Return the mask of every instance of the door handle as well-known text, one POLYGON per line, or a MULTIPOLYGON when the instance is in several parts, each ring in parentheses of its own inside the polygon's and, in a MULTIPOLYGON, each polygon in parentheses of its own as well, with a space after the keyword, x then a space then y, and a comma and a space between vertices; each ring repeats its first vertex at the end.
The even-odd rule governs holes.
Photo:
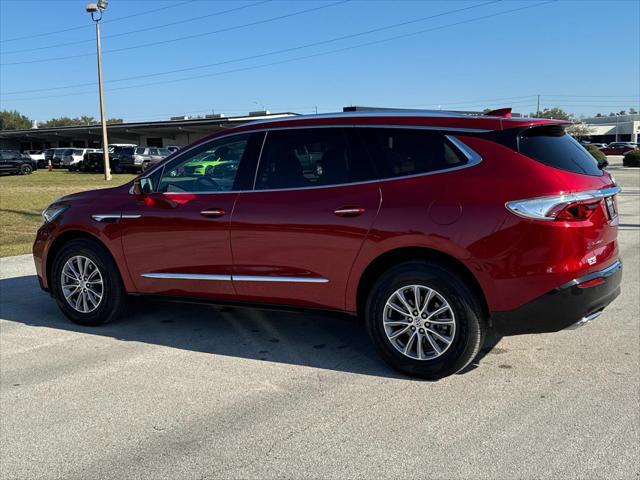
POLYGON ((338 216, 345 217, 356 217, 362 215, 365 211, 365 209, 360 207, 341 207, 343 208, 335 209, 333 213, 338 216))
POLYGON ((201 211, 200 214, 201 215, 206 217, 217 218, 221 217, 225 215, 225 211, 223 209, 215 208, 209 208, 211 209, 206 209, 201 211))

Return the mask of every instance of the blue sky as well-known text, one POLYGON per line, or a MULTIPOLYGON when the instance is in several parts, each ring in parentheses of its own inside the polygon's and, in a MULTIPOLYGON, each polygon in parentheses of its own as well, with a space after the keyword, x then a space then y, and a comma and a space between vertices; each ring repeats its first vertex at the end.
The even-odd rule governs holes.
MULTIPOLYGON (((107 116, 129 120, 162 119, 172 115, 217 112, 233 116, 264 107, 274 111, 318 112, 336 111, 349 104, 474 110, 512 105, 515 111, 535 112, 536 94, 541 94, 541 107, 559 106, 580 116, 640 107, 640 1, 619 1, 435 1, 335 1, 183 0, 161 1, 110 0, 102 25, 107 116), (322 42, 375 29, 379 31, 327 43, 322 42), (127 81, 123 78, 154 75, 127 81)), ((0 109, 16 109, 40 121, 56 116, 98 115, 94 27, 84 10, 85 1, 0 0, 0 109)))

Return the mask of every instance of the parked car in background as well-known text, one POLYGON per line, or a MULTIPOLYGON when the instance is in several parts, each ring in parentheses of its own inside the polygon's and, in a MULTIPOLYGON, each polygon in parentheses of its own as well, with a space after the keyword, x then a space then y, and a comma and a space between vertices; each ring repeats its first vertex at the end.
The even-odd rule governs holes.
POLYGON ((129 149, 124 149, 120 155, 119 160, 119 166, 121 170, 126 171, 139 172, 143 170, 143 164, 146 162, 150 163, 153 162, 157 163, 170 155, 172 153, 166 148, 138 146, 132 151, 129 149))
POLYGON ((62 168, 63 166, 62 160, 65 155, 69 155, 73 152, 73 148, 56 148, 53 153, 52 160, 52 164, 53 168, 62 168))
POLYGON ((44 152, 44 167, 48 167, 51 161, 51 164, 53 160, 54 148, 49 148, 51 149, 45 149, 44 152))
POLYGON ((591 143, 590 145, 599 149, 602 149, 606 147, 608 145, 605 143, 591 143))
POLYGON ((113 188, 78 193, 57 200, 46 209, 33 249, 40 286, 51 293, 63 313, 77 324, 95 326, 107 323, 124 311, 128 294, 209 301, 317 308, 347 312, 362 319, 376 349, 391 366, 407 374, 433 380, 460 371, 474 359, 491 329, 507 334, 555 331, 594 320, 619 294, 622 273, 617 240, 618 216, 616 195, 620 190, 611 175, 564 130, 568 122, 503 116, 471 116, 447 112, 420 113, 372 112, 277 119, 233 127, 185 148, 128 184, 113 188), (302 167, 309 159, 307 152, 314 152, 323 168, 302 167), (233 158, 210 164, 226 148, 233 158))
POLYGON ((96 149, 80 148, 81 149, 75 148, 71 150, 67 150, 63 156, 62 161, 62 165, 70 171, 76 171, 80 170, 80 165, 84 160, 84 155, 87 153, 94 152, 96 149))
MULTIPOLYGON (((110 168, 113 173, 120 173, 123 171, 119 164, 120 160, 120 155, 131 155, 137 146, 134 144, 110 144, 108 148, 110 168)), ((86 154, 82 163, 83 169, 82 171, 93 172, 104 172, 104 157, 102 149, 86 154)))
POLYGON ((600 150, 607 155, 623 155, 629 151, 633 150, 638 147, 635 143, 629 142, 614 142, 609 144, 604 148, 600 150))
POLYGON ((38 168, 42 168, 45 166, 45 162, 44 151, 40 150, 29 150, 23 153, 27 154, 32 160, 34 160, 35 161, 38 168))
POLYGON ((19 174, 26 175, 30 174, 37 169, 37 162, 33 160, 27 155, 23 154, 16 150, 0 150, 0 173, 7 174, 19 174))

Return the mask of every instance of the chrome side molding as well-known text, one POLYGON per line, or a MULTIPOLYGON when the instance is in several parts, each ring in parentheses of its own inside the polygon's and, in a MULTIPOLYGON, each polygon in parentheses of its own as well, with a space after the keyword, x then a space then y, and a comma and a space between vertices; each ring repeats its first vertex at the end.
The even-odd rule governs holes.
POLYGON ((221 275, 199 274, 171 273, 146 273, 141 275, 143 278, 165 279, 195 280, 222 281, 231 281, 232 279, 231 275, 221 275))
POLYGON ((140 218, 141 214, 131 214, 109 213, 103 214, 91 214, 91 218, 96 221, 101 222, 105 220, 130 219, 140 218))
POLYGON ((330 281, 326 278, 312 277, 289 277, 267 276, 251 276, 233 275, 232 278, 233 281, 265 282, 280 282, 303 283, 327 283, 330 281))
POLYGON ((165 273, 145 273, 140 276, 145 278, 160 279, 194 280, 217 281, 233 281, 256 282, 274 282, 297 283, 328 283, 329 279, 316 277, 289 277, 267 276, 222 275, 210 274, 165 273))

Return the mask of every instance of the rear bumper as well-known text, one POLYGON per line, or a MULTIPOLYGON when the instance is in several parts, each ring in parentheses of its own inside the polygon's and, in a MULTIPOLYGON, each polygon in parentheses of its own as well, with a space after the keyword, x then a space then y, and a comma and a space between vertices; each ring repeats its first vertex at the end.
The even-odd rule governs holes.
POLYGON ((497 333, 504 335, 514 335, 532 333, 554 332, 568 327, 582 325, 593 319, 620 294, 620 286, 622 274, 622 265, 619 260, 610 266, 604 269, 573 280, 512 311, 498 312, 491 312, 492 326, 497 333))

